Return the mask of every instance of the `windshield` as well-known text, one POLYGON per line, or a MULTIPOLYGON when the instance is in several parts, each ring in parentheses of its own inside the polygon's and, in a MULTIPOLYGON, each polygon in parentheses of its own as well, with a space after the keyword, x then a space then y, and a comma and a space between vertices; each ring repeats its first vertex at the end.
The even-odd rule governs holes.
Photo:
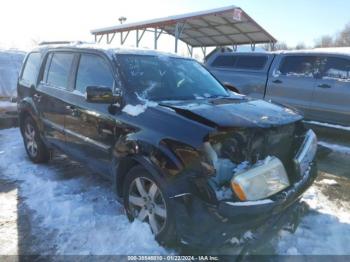
POLYGON ((206 98, 215 97, 225 97, 229 95, 223 86, 201 65, 197 62, 193 60, 163 56, 138 55, 120 54, 116 56, 119 62, 122 73, 127 85, 127 89, 144 99, 159 101, 160 100, 185 100, 206 98))

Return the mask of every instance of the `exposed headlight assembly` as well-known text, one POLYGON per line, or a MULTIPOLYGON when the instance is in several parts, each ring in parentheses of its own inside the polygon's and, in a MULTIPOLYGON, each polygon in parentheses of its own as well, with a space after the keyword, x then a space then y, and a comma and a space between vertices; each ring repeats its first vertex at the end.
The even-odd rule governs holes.
POLYGON ((271 159, 262 164, 252 168, 247 171, 237 174, 232 178, 231 183, 232 190, 236 193, 240 200, 245 201, 253 201, 257 200, 264 199, 281 191, 288 187, 290 185, 288 177, 285 169, 283 163, 279 159, 275 157, 271 157, 271 159))
POLYGON ((317 137, 313 131, 309 130, 306 134, 306 135, 301 147, 296 155, 294 159, 294 162, 298 170, 298 172, 301 176, 305 174, 308 169, 310 164, 313 160, 316 154, 317 150, 317 146, 318 140, 317 142, 317 137))

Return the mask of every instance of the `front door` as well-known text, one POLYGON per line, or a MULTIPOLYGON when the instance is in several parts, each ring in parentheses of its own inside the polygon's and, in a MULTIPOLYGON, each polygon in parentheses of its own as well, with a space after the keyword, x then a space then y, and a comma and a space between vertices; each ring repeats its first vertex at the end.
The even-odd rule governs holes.
POLYGON ((328 56, 323 59, 323 66, 320 77, 317 80, 315 91, 312 100, 312 118, 324 122, 341 125, 350 126, 350 59, 348 58, 333 56, 328 56))
POLYGON ((315 86, 315 80, 314 75, 317 58, 316 56, 298 55, 287 55, 280 58, 281 59, 276 59, 272 68, 276 68, 270 73, 267 87, 265 99, 274 101, 281 104, 294 107, 300 110, 306 117, 310 117, 310 109, 312 96, 315 86))
POLYGON ((65 128, 67 148, 76 157, 83 161, 88 165, 103 174, 110 175, 111 165, 111 152, 115 139, 115 129, 116 123, 113 116, 108 111, 109 104, 88 103, 85 98, 86 86, 110 87, 113 90, 115 81, 112 72, 112 68, 106 58, 97 54, 88 54, 83 53, 78 56, 80 56, 76 73, 75 85, 75 89, 71 94, 69 100, 70 113, 65 116, 65 128))

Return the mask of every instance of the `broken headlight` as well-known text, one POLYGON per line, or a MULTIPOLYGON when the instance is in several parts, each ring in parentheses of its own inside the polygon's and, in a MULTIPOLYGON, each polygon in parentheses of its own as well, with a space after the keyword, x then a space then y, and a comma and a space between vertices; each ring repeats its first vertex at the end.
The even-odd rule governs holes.
POLYGON ((232 178, 231 183, 232 190, 234 191, 240 200, 245 201, 251 201, 263 199, 275 194, 285 189, 290 185, 288 177, 284 166, 280 160, 275 157, 271 157, 273 158, 268 158, 261 164, 241 173, 237 174, 232 178))

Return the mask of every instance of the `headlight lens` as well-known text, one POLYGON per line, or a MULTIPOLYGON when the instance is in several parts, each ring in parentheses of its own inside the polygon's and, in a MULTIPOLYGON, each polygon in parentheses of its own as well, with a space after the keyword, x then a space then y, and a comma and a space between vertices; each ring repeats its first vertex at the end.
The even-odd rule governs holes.
POLYGON ((277 157, 273 157, 266 163, 260 165, 240 174, 234 176, 231 181, 231 185, 232 189, 236 194, 242 201, 251 201, 263 199, 275 194, 285 189, 290 185, 288 177, 285 169, 281 161, 277 157))
POLYGON ((313 160, 316 154, 317 150, 317 146, 318 140, 317 142, 317 137, 313 131, 309 130, 306 134, 306 136, 301 147, 295 157, 294 160, 298 169, 300 175, 301 175, 305 174, 310 164, 313 160))

